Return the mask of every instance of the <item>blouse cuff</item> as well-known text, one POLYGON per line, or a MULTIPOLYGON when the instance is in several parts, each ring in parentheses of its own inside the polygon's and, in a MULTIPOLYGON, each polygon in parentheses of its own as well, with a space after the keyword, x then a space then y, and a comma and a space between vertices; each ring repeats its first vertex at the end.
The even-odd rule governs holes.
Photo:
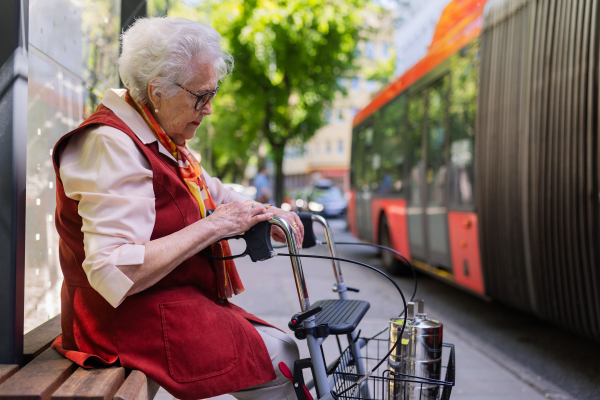
POLYGON ((134 283, 129 277, 118 268, 118 266, 125 265, 140 265, 144 263, 145 245, 124 244, 116 248, 108 258, 102 268, 96 271, 96 279, 92 276, 87 277, 92 285, 98 292, 103 297, 115 308, 121 304, 129 290, 130 290, 134 283))
POLYGON ((125 298, 125 296, 132 286, 135 283, 129 279, 126 275, 115 266, 110 267, 106 267, 102 277, 105 278, 94 287, 103 298, 111 304, 115 308, 119 306, 125 298))

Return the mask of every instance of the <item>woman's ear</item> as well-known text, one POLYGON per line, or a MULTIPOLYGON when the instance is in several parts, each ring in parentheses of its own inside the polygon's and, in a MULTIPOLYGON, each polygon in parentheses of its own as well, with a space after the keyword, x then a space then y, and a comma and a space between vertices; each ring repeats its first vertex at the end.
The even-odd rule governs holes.
POLYGON ((153 81, 156 81, 153 79, 151 79, 148 85, 148 99, 149 97, 151 104, 152 102, 152 109, 158 109, 160 105, 161 99, 161 94, 158 90, 153 81))

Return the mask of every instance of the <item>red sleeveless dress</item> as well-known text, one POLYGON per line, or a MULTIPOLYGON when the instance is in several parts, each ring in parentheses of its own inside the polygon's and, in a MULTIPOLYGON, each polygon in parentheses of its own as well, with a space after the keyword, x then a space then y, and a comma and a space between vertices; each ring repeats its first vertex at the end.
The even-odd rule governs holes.
POLYGON ((62 334, 52 346, 80 366, 89 367, 119 363, 124 367, 141 370, 177 398, 192 399, 212 397, 271 381, 275 376, 269 354, 259 334, 249 321, 268 324, 225 300, 220 302, 217 295, 217 283, 212 261, 204 256, 195 255, 184 262, 151 288, 126 298, 117 308, 113 308, 89 283, 82 266, 85 257, 81 218, 78 213, 78 202, 66 197, 59 173, 59 155, 70 137, 96 125, 107 125, 122 131, 132 139, 150 163, 153 172, 156 218, 151 240, 172 234, 199 220, 201 216, 197 203, 180 176, 176 163, 158 151, 158 142, 144 145, 132 130, 107 107, 102 105, 76 129, 62 137, 54 147, 53 158, 57 181, 56 227, 60 236, 59 254, 64 280, 61 292, 62 312, 61 318, 62 334))

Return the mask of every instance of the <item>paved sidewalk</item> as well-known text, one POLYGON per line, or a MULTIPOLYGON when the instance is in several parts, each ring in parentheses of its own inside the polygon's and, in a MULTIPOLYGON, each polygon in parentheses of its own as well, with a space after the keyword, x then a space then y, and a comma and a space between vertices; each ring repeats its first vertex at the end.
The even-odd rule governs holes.
MULTIPOLYGON (((452 400, 518 400, 569 399, 547 382, 535 382, 535 377, 529 379, 526 371, 503 356, 490 349, 483 343, 475 341, 468 334, 446 322, 442 315, 436 315, 435 310, 426 309, 429 314, 444 323, 444 342, 455 343, 456 353, 456 385, 452 392, 452 400)), ((299 305, 289 259, 284 257, 278 257, 271 260, 259 263, 253 263, 247 258, 236 261, 246 292, 232 300, 238 305, 288 332, 287 323, 290 317, 299 310, 299 305)), ((398 314, 402 308, 400 298, 396 290, 388 281, 371 271, 346 264, 342 266, 346 283, 350 286, 358 287, 362 290, 359 294, 352 293, 351 298, 368 300, 371 304, 371 308, 361 323, 362 336, 369 337, 385 328, 390 317, 398 314)), ((336 298, 330 289, 334 281, 331 262, 326 260, 302 259, 309 293, 312 302, 323 299, 336 298)), ((331 336, 323 345, 327 362, 332 362, 339 353, 335 339, 331 336)), ((173 398, 162 388, 157 395, 157 400, 170 400, 173 398)), ((308 350, 304 341, 297 341, 303 358, 308 356, 308 350)), ((243 251, 241 241, 232 241, 232 249, 234 253, 243 251)), ((349 240, 347 232, 335 232, 338 240, 349 240)), ((309 253, 326 255, 327 251, 324 246, 309 253)), ((213 399, 224 400, 235 400, 230 396, 224 395, 213 399)))

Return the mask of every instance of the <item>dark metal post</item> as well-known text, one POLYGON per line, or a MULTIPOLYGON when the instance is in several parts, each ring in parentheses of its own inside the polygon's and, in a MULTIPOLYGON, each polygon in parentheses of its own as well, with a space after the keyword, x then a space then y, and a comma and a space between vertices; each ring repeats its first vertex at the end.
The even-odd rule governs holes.
MULTIPOLYGON (((137 18, 141 18, 146 17, 147 13, 147 0, 121 0, 121 27, 120 32, 123 33, 134 23, 137 18)), ((121 88, 124 88, 124 86, 119 76, 119 83, 121 88)))
POLYGON ((121 32, 125 31, 134 23, 137 18, 141 18, 146 17, 147 13, 147 0, 121 0, 121 32))
POLYGON ((27 55, 28 29, 28 0, 5 0, 3 10, 0 16, 0 100, 0 329, 0 364, 23 364, 24 282, 25 226, 26 189, 27 121, 28 67, 27 55))

